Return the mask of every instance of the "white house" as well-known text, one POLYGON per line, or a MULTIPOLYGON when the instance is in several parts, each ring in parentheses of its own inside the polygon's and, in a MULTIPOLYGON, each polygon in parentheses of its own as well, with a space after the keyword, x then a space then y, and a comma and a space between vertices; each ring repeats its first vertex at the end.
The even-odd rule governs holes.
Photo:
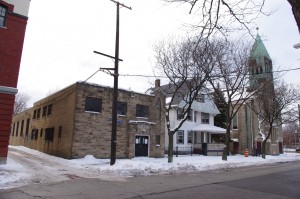
MULTIPOLYGON (((175 147, 172 149, 180 154, 194 153, 198 154, 211 155, 221 155, 224 146, 223 142, 226 129, 214 126, 214 117, 220 113, 209 94, 208 89, 203 89, 200 93, 196 100, 192 103, 191 110, 187 121, 185 121, 179 130, 174 134, 173 145, 175 147)), ((176 97, 175 98, 172 103, 172 108, 169 115, 170 119, 170 126, 174 129, 180 122, 183 117, 183 107, 185 106, 185 102, 178 96, 182 96, 183 91, 181 91, 181 94, 176 97)), ((171 97, 170 92, 172 89, 172 85, 164 85, 160 86, 160 81, 156 79, 155 89, 161 89, 166 95, 166 106, 168 106, 170 102, 171 97)), ((169 144, 168 133, 166 127, 165 138, 165 143, 166 151, 169 144)))
MULTIPOLYGON (((221 143, 222 135, 224 136, 226 129, 221 128, 214 125, 214 117, 220 113, 209 94, 205 91, 200 93, 198 98, 192 104, 191 110, 188 119, 182 126, 174 135, 173 144, 174 148, 181 153, 192 151, 194 153, 209 155, 218 155, 222 151, 224 144, 221 143)), ((178 105, 173 105, 170 111, 170 123, 171 127, 176 127, 180 122, 183 117, 182 113, 185 102, 181 101, 178 105)), ((165 136, 165 146, 168 147, 168 134, 166 131, 165 136)))

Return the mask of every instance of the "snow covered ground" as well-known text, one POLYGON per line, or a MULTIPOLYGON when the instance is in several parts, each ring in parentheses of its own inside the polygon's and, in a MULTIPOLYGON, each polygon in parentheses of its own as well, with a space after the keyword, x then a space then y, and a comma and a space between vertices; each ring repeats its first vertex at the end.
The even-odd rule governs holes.
POLYGON ((241 155, 229 156, 227 161, 222 161, 220 156, 201 156, 199 155, 174 157, 173 163, 167 163, 167 158, 147 158, 117 159, 115 165, 109 166, 110 159, 97 159, 90 155, 80 159, 67 160, 49 155, 21 146, 9 146, 9 151, 8 160, 6 165, 0 165, 0 189, 8 189, 35 183, 49 183, 63 181, 78 178, 97 178, 105 180, 116 180, 121 181, 126 180, 126 177, 154 175, 163 175, 186 172, 211 170, 218 169, 224 169, 255 165, 269 164, 300 160, 300 154, 292 153, 284 154, 277 156, 267 156, 265 160, 260 157, 245 157, 241 155))

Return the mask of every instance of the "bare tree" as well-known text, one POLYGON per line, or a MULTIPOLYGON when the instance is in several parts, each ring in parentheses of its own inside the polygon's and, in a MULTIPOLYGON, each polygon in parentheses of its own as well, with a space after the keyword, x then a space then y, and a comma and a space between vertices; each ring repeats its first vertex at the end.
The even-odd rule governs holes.
POLYGON ((288 0, 288 1, 290 4, 291 5, 293 14, 297 24, 299 33, 300 33, 300 1, 298 0, 288 0))
POLYGON ((164 89, 168 99, 170 99, 166 109, 166 121, 169 140, 168 153, 168 161, 169 163, 173 161, 173 137, 187 119, 188 119, 192 104, 198 95, 200 90, 203 88, 216 62, 216 59, 213 54, 218 51, 218 46, 216 43, 205 40, 199 42, 192 39, 188 39, 184 41, 162 42, 155 46, 156 58, 156 71, 166 76, 167 76, 170 86, 164 89), (182 111, 183 117, 178 125, 172 126, 170 122, 170 112, 175 104, 179 102, 183 104, 182 111))
POLYGON ((268 15, 262 11, 265 1, 266 0, 237 0, 239 1, 231 0, 162 0, 166 2, 171 3, 189 4, 190 8, 189 13, 193 12, 197 14, 199 18, 198 23, 191 26, 195 29, 199 31, 198 34, 201 37, 208 37, 215 32, 219 32, 223 35, 226 35, 231 32, 238 30, 247 30, 252 36, 252 29, 251 25, 256 18, 261 14, 268 15))
POLYGON ((20 92, 16 94, 15 99, 14 108, 13 115, 15 115, 27 109, 27 104, 30 98, 27 94, 23 93, 20 93, 20 92))
MULTIPOLYGON (((224 36, 229 32, 239 29, 243 29, 248 31, 251 35, 251 25, 256 18, 261 14, 266 15, 270 14, 263 11, 263 8, 265 4, 265 0, 162 0, 166 2, 173 3, 189 4, 190 8, 189 13, 195 12, 199 14, 199 19, 198 24, 192 26, 201 32, 200 36, 204 36, 203 32, 204 33, 209 36, 211 34, 215 31, 221 32, 224 36)), ((297 24, 300 33, 300 0, 287 0, 291 5, 293 14, 297 24)))
MULTIPOLYGON (((226 146, 223 151, 222 160, 227 160, 227 156, 229 153, 230 134, 232 122, 232 120, 235 116, 240 108, 255 92, 248 92, 249 83, 248 70, 248 62, 250 51, 249 45, 239 42, 224 41, 221 45, 222 47, 217 57, 217 63, 215 69, 214 67, 212 78, 209 80, 211 84, 215 91, 218 91, 218 84, 223 91, 225 95, 225 97, 219 96, 223 101, 226 111, 226 125, 225 144, 226 146)), ((223 95, 223 93, 217 92, 215 94, 223 95)))
POLYGON ((296 142, 297 144, 297 139, 298 135, 297 135, 299 127, 297 123, 298 122, 291 122, 293 123, 289 123, 283 126, 283 141, 284 145, 288 147, 295 146, 296 142))
POLYGON ((259 133, 262 139, 262 157, 265 158, 266 152, 266 143, 272 134, 275 128, 279 127, 283 124, 294 122, 298 120, 298 115, 297 102, 299 102, 300 96, 298 91, 300 91, 293 86, 278 80, 274 85, 268 85, 256 93, 252 105, 252 109, 257 115, 259 119, 259 122, 262 126, 259 133))

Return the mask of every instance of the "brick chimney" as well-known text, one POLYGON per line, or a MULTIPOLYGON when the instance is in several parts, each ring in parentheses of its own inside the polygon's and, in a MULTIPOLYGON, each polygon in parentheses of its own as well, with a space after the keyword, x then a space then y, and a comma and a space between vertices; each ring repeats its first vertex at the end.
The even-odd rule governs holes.
POLYGON ((161 87, 160 86, 160 79, 156 79, 155 82, 155 88, 161 87))

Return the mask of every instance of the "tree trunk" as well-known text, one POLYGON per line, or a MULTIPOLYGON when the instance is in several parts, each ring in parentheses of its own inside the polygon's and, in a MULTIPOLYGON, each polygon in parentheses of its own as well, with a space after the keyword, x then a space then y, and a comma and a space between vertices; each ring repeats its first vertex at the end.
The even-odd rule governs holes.
POLYGON ((268 132, 268 134, 265 139, 264 141, 263 139, 262 146, 262 158, 265 159, 266 157, 266 143, 272 133, 272 128, 273 122, 271 122, 270 125, 268 132))
POLYGON ((169 132, 168 133, 169 140, 168 151, 168 163, 172 163, 173 161, 173 137, 174 133, 171 131, 169 132))
POLYGON ((265 159, 266 157, 266 152, 265 147, 266 149, 266 143, 267 139, 266 139, 264 140, 263 140, 262 144, 261 155, 262 153, 262 158, 265 159))
POLYGON ((299 33, 300 33, 300 1, 298 0, 288 0, 288 1, 290 4, 292 8, 293 14, 297 24, 299 33))
POLYGON ((229 108, 225 108, 227 109, 226 112, 227 117, 226 118, 227 121, 226 122, 227 125, 225 137, 225 145, 222 156, 222 160, 227 161, 227 157, 229 153, 229 147, 230 139, 231 121, 229 116, 230 106, 229 108))

